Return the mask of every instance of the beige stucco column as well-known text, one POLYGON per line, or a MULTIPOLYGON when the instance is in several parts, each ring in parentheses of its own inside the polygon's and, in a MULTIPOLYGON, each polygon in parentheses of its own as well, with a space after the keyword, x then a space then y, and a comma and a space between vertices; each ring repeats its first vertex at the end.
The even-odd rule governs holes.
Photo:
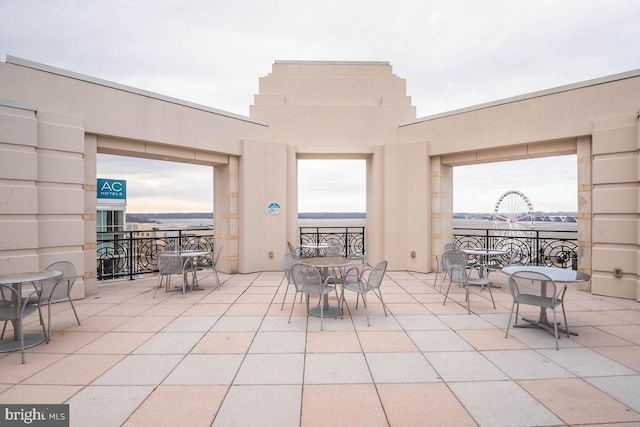
POLYGON ((640 179, 638 131, 638 114, 628 115, 608 118, 594 122, 592 141, 592 171, 593 211, 592 234, 592 278, 591 289, 592 293, 634 299, 638 300, 638 277, 640 269, 638 246, 640 242, 638 220, 640 201, 638 186, 640 179))
POLYGON ((215 197, 214 208, 214 224, 216 251, 222 244, 224 247, 219 262, 219 271, 227 273, 237 273, 239 260, 239 163, 239 158, 235 156, 229 156, 229 161, 227 165, 219 166, 214 166, 214 193, 215 197))
POLYGON ((442 156, 435 156, 431 158, 431 216, 432 220, 431 241, 431 248, 432 252, 431 263, 431 268, 434 272, 437 266, 435 257, 441 257, 445 243, 453 243, 453 167, 442 164, 442 156))
MULTIPOLYGON (((578 195, 578 269, 591 275, 592 257, 592 190, 591 167, 591 136, 584 136, 577 138, 577 173, 578 195)), ((580 282, 578 286, 580 290, 587 291, 591 291, 591 281, 587 282, 580 282)))

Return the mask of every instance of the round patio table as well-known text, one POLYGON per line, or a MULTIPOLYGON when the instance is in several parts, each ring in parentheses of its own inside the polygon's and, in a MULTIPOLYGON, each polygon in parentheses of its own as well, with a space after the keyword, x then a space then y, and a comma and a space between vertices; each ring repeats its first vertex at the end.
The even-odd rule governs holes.
MULTIPOLYGON (((318 258, 305 258, 300 260, 300 263, 320 269, 322 282, 324 282, 328 276, 328 272, 329 268, 343 268, 352 264, 352 260, 344 258, 316 257, 318 258)), ((328 294, 323 295, 323 317, 336 317, 341 314, 339 307, 329 306, 328 294)), ((320 307, 315 307, 309 310, 309 314, 320 318, 320 307)))
MULTIPOLYGON (((526 272, 531 272, 543 274, 555 282, 566 283, 586 281, 590 280, 591 276, 586 273, 574 270, 555 267, 543 266, 510 266, 502 268, 502 272, 508 275, 525 272, 524 277, 526 277, 526 272)), ((522 318, 529 324, 521 325, 514 325, 514 327, 541 327, 548 330, 553 331, 553 324, 548 319, 547 313, 545 308, 541 306, 538 320, 522 318)), ((541 295, 546 295, 546 281, 541 281, 541 295)), ((562 332, 567 333, 566 328, 562 328, 558 327, 558 332, 562 332)), ((532 276, 532 280, 539 280, 539 276, 532 276)), ((578 333, 569 331, 571 335, 578 335, 578 333)))
MULTIPOLYGON (((12 286, 17 291, 18 295, 22 295, 23 285, 30 283, 34 286, 34 290, 38 290, 36 283, 44 280, 58 278, 62 277, 63 273, 55 270, 45 270, 41 271, 16 273, 0 274, 0 284, 12 286)), ((12 322, 14 327, 14 335, 13 339, 7 338, 0 340, 0 352, 9 352, 21 350, 20 339, 21 330, 19 322, 12 322)), ((24 349, 29 348, 39 344, 45 341, 45 337, 42 332, 24 333, 24 349)), ((13 304, 20 304, 20 301, 16 301, 12 294, 13 304)))

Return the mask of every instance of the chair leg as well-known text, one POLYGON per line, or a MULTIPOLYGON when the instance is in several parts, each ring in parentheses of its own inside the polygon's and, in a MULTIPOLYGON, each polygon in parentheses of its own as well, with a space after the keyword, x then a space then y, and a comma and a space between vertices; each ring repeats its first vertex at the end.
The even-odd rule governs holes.
POLYGON ((551 310, 553 310, 553 317, 554 331, 554 335, 556 347, 556 350, 559 350, 559 342, 558 344, 559 339, 557 327, 557 320, 556 311, 555 307, 551 310))
POLYGON ((564 304, 563 303, 561 304, 563 315, 564 321, 566 333, 568 338, 570 338, 570 334, 568 325, 567 320, 564 304))
POLYGON ((292 315, 293 310, 295 305, 295 301, 297 296, 297 291, 296 291, 293 298, 292 305, 290 312, 288 323, 290 323, 290 322, 292 315))
MULTIPOLYGON (((45 343, 49 343, 50 339, 51 329, 51 301, 48 301, 47 307, 48 315, 47 327, 45 331, 44 322, 42 323, 43 331, 45 338, 45 343)), ((40 312, 40 308, 38 308, 39 310, 40 312)))
POLYGON ((154 289, 153 298, 157 297, 156 296, 157 289, 162 286, 162 282, 163 276, 162 274, 159 274, 159 278, 158 282, 155 287, 154 289))
POLYGON ((290 283, 287 283, 287 286, 286 286, 284 295, 281 306, 281 312, 283 309, 284 305, 286 298, 286 297, 290 283))
MULTIPOLYGON (((515 305, 516 305, 515 300, 512 304, 512 306, 508 323, 505 335, 505 338, 507 338, 513 314, 515 305)), ((516 316, 516 322, 517 320, 517 314, 516 316)))
POLYGON ((375 290, 373 291, 375 295, 379 298, 383 306, 383 310, 386 318, 387 316, 387 312, 385 304, 383 300, 382 294, 380 289, 378 289, 378 293, 375 292, 375 290))
POLYGON ((487 287, 489 291, 490 295, 493 305, 494 309, 496 309, 495 301, 494 300, 491 289, 491 284, 488 284, 487 287))
MULTIPOLYGON (((322 303, 320 303, 320 317, 321 327, 321 331, 323 331, 323 312, 324 304, 322 303)), ((320 295, 320 300, 322 300, 323 296, 324 295, 320 295)), ((326 295, 325 297, 327 297, 326 295)))
POLYGON ((439 271, 439 259, 436 255, 436 262, 437 264, 435 274, 433 287, 435 288, 437 284, 438 275, 439 271))
POLYGON ((465 284, 466 297, 468 308, 468 314, 470 314, 470 295, 469 286, 466 282, 465 284))
POLYGON ((77 321, 78 325, 81 325, 80 321, 78 316, 74 305, 72 301, 71 296, 69 296, 69 302, 71 306, 77 321))
POLYGON ((370 327, 370 323, 368 313, 368 306, 366 302, 366 293, 362 293, 362 297, 365 308, 366 317, 367 319, 367 323, 368 327, 370 327))
POLYGON ((24 339, 24 332, 22 318, 19 319, 21 320, 18 320, 21 333, 20 334, 21 354, 21 360, 22 364, 25 364, 25 358, 24 339))
POLYGON ((443 307, 446 303, 447 297, 448 299, 448 294, 450 290, 451 284, 451 279, 447 288, 447 289, 444 300, 443 305, 443 307))
MULTIPOLYGON (((42 314, 42 310, 40 305, 39 303, 37 307, 38 309, 38 313, 40 321, 40 324, 44 326, 44 319, 42 314)), ((48 320, 49 318, 48 327, 49 331, 50 329, 50 300, 48 303, 49 306, 48 311, 48 320)), ((48 334, 45 330, 45 335, 44 333, 46 343, 49 343, 50 334, 48 334)))
MULTIPOLYGON (((212 268, 215 275, 216 279, 217 286, 216 289, 219 289, 221 285, 221 284, 217 270, 217 269, 214 264, 213 268, 212 268)), ((283 301, 284 303, 284 300, 283 301)))

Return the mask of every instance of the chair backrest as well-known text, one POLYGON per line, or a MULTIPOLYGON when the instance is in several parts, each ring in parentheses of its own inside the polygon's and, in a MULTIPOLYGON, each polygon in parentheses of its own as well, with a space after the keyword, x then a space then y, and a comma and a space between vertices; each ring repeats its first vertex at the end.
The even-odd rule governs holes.
POLYGON ((443 251, 445 252, 450 250, 454 250, 455 249, 455 245, 452 243, 448 243, 444 245, 444 249, 443 251))
POLYGON ((341 243, 337 242, 330 242, 328 248, 326 248, 324 252, 326 257, 341 257, 343 254, 343 246, 341 243))
POLYGON ((519 302, 527 301, 526 304, 533 305, 538 305, 543 304, 539 297, 543 297, 551 301, 554 306, 558 298, 566 288, 566 284, 559 289, 554 281, 549 277, 541 273, 533 271, 520 271, 509 276, 509 285, 513 298, 519 302), (530 295, 537 298, 520 298, 524 295, 530 295), (544 288, 544 294, 541 293, 544 288))
POLYGON ((321 276, 318 269, 299 263, 295 263, 291 268, 291 279, 295 286, 298 292, 305 292, 307 285, 316 284, 321 284, 322 282, 321 276))
POLYGON ((221 255, 222 251, 224 247, 222 244, 218 249, 215 256, 212 260, 213 265, 214 267, 216 266, 221 255))
POLYGON ((359 274, 362 274, 367 265, 366 263, 366 259, 364 255, 365 254, 357 253, 351 253, 347 258, 352 261, 351 265, 347 268, 350 269, 355 268, 357 269, 359 274))
POLYGON ((443 270, 449 273, 451 282, 455 282, 462 283, 466 282, 467 278, 466 268, 467 258, 465 253, 459 250, 450 250, 443 253, 442 260, 443 270))
POLYGON ((497 256, 491 257, 488 262, 488 268, 499 269, 509 266, 514 265, 519 255, 517 250, 509 249, 506 254, 497 256))
POLYGON ((183 264, 182 257, 178 253, 171 251, 162 251, 158 256, 158 266, 160 275, 181 274, 183 271, 183 264))
POLYGON ((367 280, 367 290, 378 289, 381 285, 387 266, 387 261, 382 261, 376 265, 369 273, 367 280))
POLYGON ((291 276, 291 272, 292 266, 298 262, 298 260, 297 256, 293 253, 286 253, 283 257, 282 267, 286 278, 288 283, 292 283, 291 276))
POLYGON ((15 302, 21 300, 17 290, 10 285, 0 284, 0 321, 11 321, 20 319, 20 307, 15 302))
POLYGON ((58 261, 46 267, 46 270, 53 270, 62 272, 62 278, 47 280, 41 282, 41 300, 45 301, 50 299, 54 301, 58 299, 67 298, 70 294, 76 280, 76 269, 73 263, 66 261, 58 261))

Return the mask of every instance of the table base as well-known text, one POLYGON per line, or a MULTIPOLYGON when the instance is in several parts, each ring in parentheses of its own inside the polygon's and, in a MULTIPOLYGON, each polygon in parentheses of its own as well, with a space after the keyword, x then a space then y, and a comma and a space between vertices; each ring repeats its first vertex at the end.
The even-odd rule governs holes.
MULTIPOLYGON (((32 333, 24 333, 24 347, 25 349, 33 347, 42 343, 46 341, 43 332, 36 332, 32 333)), ((4 336, 6 337, 0 341, 0 352, 7 352, 20 351, 20 340, 14 340, 13 336, 9 337, 4 336)))
MULTIPOLYGON (((554 324, 547 321, 545 321, 522 318, 523 321, 527 322, 527 324, 521 324, 513 325, 514 328, 540 328, 544 329, 548 331, 552 334, 554 334, 554 324)), ((558 321, 557 327, 558 335, 567 334, 567 328, 561 327, 558 321)), ((577 332, 569 331, 569 335, 579 336, 577 332)))
MULTIPOLYGON (((341 313, 338 307, 330 307, 332 306, 323 308, 323 312, 322 313, 323 317, 327 318, 333 318, 337 317, 341 315, 341 313)), ((309 310, 309 314, 315 317, 320 317, 321 313, 320 311, 320 307, 314 307, 309 310)))

